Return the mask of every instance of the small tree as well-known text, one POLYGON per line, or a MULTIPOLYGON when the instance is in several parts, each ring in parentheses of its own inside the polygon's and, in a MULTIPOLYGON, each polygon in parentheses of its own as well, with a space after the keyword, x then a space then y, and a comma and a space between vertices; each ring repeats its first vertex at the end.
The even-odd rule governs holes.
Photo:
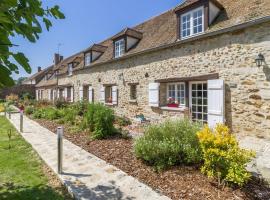
POLYGON ((29 64, 29 60, 26 58, 22 52, 14 52, 10 50, 10 48, 17 45, 12 44, 10 38, 18 35, 22 36, 31 42, 36 42, 37 39, 39 39, 39 34, 42 33, 41 21, 45 24, 47 31, 52 26, 52 22, 48 18, 53 17, 56 19, 63 19, 66 17, 60 11, 57 5, 51 8, 43 8, 42 1, 38 0, 1 0, 0 3, 0 88, 7 86, 11 86, 15 83, 11 77, 12 72, 19 73, 19 67, 11 61, 12 57, 27 73, 31 73, 31 68, 29 64))

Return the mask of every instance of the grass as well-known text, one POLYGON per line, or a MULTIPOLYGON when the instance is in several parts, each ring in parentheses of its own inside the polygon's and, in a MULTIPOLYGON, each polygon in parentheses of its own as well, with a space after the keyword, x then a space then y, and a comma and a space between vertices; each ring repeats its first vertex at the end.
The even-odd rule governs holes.
POLYGON ((58 200, 65 199, 65 197, 48 183, 50 179, 44 174, 44 170, 42 170, 43 163, 37 155, 32 149, 30 145, 24 141, 22 137, 18 134, 13 126, 9 123, 7 119, 0 115, 0 199, 4 199, 11 200, 15 199, 18 200, 32 200, 36 199, 43 200, 51 199, 58 200), (9 143, 8 130, 11 130, 12 134, 10 142, 9 143))

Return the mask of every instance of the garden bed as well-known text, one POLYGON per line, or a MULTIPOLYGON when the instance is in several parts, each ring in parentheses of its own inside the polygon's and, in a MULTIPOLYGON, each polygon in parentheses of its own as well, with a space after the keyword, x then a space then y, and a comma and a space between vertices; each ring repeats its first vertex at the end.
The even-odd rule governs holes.
MULTIPOLYGON (((270 200, 270 189, 256 180, 251 180, 243 189, 226 187, 220 188, 215 180, 210 180, 199 171, 198 167, 194 166, 191 167, 183 166, 174 167, 168 170, 158 173, 154 171, 152 167, 147 165, 135 157, 133 151, 133 143, 132 139, 125 139, 115 136, 105 140, 95 140, 91 141, 89 135, 85 132, 75 133, 70 133, 68 126, 65 126, 65 138, 89 152, 115 166, 156 190, 173 199, 261 199, 270 200)), ((38 119, 37 122, 43 126, 54 132, 59 124, 48 120, 38 119)))

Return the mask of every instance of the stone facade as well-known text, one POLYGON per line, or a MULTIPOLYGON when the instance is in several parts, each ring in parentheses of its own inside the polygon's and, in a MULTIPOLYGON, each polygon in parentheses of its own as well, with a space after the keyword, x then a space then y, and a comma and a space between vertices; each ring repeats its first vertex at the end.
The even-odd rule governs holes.
MULTIPOLYGON (((226 89, 226 97, 225 101, 226 115, 226 123, 231 127, 233 131, 239 135, 253 135, 270 138, 270 67, 269 63, 270 53, 270 23, 269 22, 233 32, 226 33, 204 39, 194 41, 165 49, 99 65, 74 72, 73 76, 69 77, 63 75, 58 78, 58 85, 65 85, 70 84, 74 86, 74 97, 75 101, 79 101, 79 88, 85 84, 89 84, 93 87, 94 93, 94 101, 98 103, 100 96, 99 90, 103 84, 114 84, 118 86, 118 105, 112 106, 117 114, 127 116, 131 118, 138 114, 143 114, 147 117, 153 120, 160 120, 171 116, 178 117, 182 117, 186 114, 182 111, 176 112, 162 110, 159 108, 151 108, 148 104, 148 84, 158 79, 181 77, 190 77, 203 75, 213 73, 218 73, 220 78, 225 81, 226 89), (130 83, 138 83, 137 88, 137 103, 129 102, 130 92, 130 83), (265 58, 265 62, 263 66, 257 67, 254 59, 261 52, 265 58), (123 72, 123 79, 118 78, 123 72)), ((160 96, 164 96, 164 90, 162 84, 160 88, 161 91, 160 96)))

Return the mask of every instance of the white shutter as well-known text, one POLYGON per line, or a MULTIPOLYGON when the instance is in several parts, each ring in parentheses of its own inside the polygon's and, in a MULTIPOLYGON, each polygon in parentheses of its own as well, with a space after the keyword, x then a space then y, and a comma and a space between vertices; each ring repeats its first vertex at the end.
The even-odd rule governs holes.
POLYGON ((79 87, 79 100, 82 101, 83 101, 83 87, 81 87, 83 86, 79 87))
POLYGON ((72 87, 70 87, 70 102, 73 102, 74 100, 74 88, 72 87))
POLYGON ((118 103, 118 91, 117 86, 112 86, 112 103, 113 105, 117 105, 118 103))
POLYGON ((51 100, 51 89, 48 89, 48 100, 51 100))
POLYGON ((55 90, 53 88, 52 93, 52 100, 55 100, 55 90))
POLYGON ((220 80, 219 79, 215 80, 209 80, 208 83, 208 123, 209 127, 213 128, 217 125, 216 124, 220 123, 224 124, 225 122, 225 89, 224 80, 220 80))
POLYGON ((101 103, 105 103, 105 87, 103 86, 101 86, 100 91, 100 101, 101 103))
POLYGON ((93 89, 90 85, 88 89, 88 93, 89 97, 88 95, 89 101, 91 103, 93 103, 93 89))
POLYGON ((159 88, 160 84, 158 83, 149 83, 149 106, 154 107, 159 107, 159 88))
POLYGON ((36 90, 36 100, 38 100, 38 90, 36 90))
POLYGON ((57 98, 60 99, 60 89, 57 89, 57 98))
POLYGON ((67 100, 67 88, 64 88, 64 92, 63 97, 64 95, 64 100, 67 100))

